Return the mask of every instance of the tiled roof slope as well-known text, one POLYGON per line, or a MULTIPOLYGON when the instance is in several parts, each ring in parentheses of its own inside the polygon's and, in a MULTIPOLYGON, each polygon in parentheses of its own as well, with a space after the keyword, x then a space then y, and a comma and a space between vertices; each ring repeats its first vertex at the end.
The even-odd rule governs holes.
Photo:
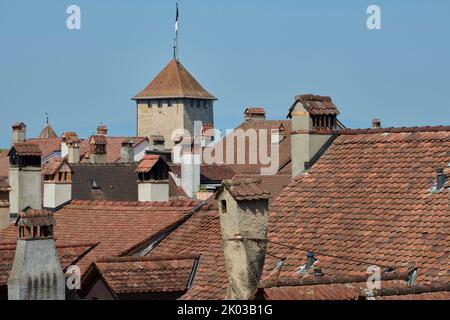
POLYGON ((300 95, 295 97, 294 105, 290 108, 288 117, 290 117, 296 103, 300 102, 311 115, 338 115, 340 114, 337 108, 332 101, 331 97, 327 96, 321 96, 310 94, 300 95))
POLYGON ((225 188, 229 191, 233 198, 239 201, 248 200, 248 201, 257 200, 265 200, 269 199, 269 191, 265 190, 262 184, 260 179, 256 178, 248 179, 240 178, 242 179, 236 179, 223 181, 222 185, 216 193, 216 198, 221 192, 225 188))
POLYGON ((168 65, 157 75, 145 89, 136 95, 133 99, 166 98, 190 98, 214 100, 217 99, 204 89, 200 84, 186 69, 180 62, 174 59, 170 61, 168 65))
POLYGON ((286 259, 280 272, 273 272, 278 258, 267 256, 263 280, 277 275, 281 278, 297 278, 299 267, 305 264, 307 250, 313 251, 320 262, 325 276, 365 274, 368 265, 379 265, 384 271, 388 268, 418 267, 417 282, 422 283, 450 280, 448 265, 450 234, 450 193, 448 187, 438 193, 429 192, 436 180, 436 169, 449 166, 450 160, 450 128, 436 128, 394 129, 382 130, 350 131, 339 136, 313 168, 309 174, 301 175, 282 192, 271 211, 268 238, 269 242, 268 251, 281 258, 286 259))
POLYGON ((139 257, 135 258, 129 257, 102 259, 95 262, 95 266, 102 277, 113 291, 120 294, 127 293, 167 292, 182 292, 187 290, 190 278, 194 270, 194 265, 198 257, 190 255, 191 256, 165 257, 157 258, 139 257))
POLYGON ((192 287, 182 298, 188 300, 207 300, 224 299, 228 283, 222 244, 220 222, 220 217, 216 205, 207 210, 203 210, 195 214, 188 220, 160 243, 155 249, 151 251, 149 256, 168 255, 184 255, 189 254, 200 255, 200 259, 198 267, 192 287))
POLYGON ((261 180, 261 184, 266 191, 270 193, 269 198, 269 207, 273 204, 278 196, 283 190, 286 186, 290 184, 292 180, 291 174, 279 174, 266 176, 262 175, 258 175, 254 174, 255 175, 239 175, 234 178, 237 179, 254 179, 256 178, 261 180))
MULTIPOLYGON (((117 137, 107 136, 106 139, 107 163, 115 163, 120 160, 121 156, 121 150, 122 142, 126 139, 133 139, 134 143, 133 147, 135 147, 148 139, 145 137, 117 137)), ((84 157, 85 156, 89 156, 90 150, 89 139, 86 139, 81 142, 80 147, 80 156, 84 157)))
MULTIPOLYGON (((178 224, 191 215, 193 209, 200 203, 196 201, 174 201, 166 203, 150 203, 102 201, 77 201, 71 203, 55 213, 54 217, 56 221, 55 236, 57 244, 77 241, 81 242, 100 243, 78 264, 84 273, 91 262, 101 257, 114 256, 119 256, 124 252, 137 245, 145 243, 161 233, 178 224)), ((0 239, 14 241, 17 237, 17 229, 14 225, 0 231, 0 239)))
MULTIPOLYGON (((63 270, 75 262, 95 246, 95 244, 91 243, 68 243, 64 244, 62 243, 57 245, 57 250, 63 270)), ((10 242, 0 242, 0 286, 7 285, 8 278, 14 262, 15 252, 16 246, 16 242, 8 241, 10 242)))
POLYGON ((13 147, 16 151, 18 155, 27 156, 41 156, 42 154, 38 144, 36 144, 31 142, 26 141, 22 142, 17 142, 13 144, 13 147))
POLYGON ((72 198, 76 200, 98 200, 98 194, 101 193, 102 200, 121 201, 138 201, 138 187, 136 169, 138 165, 134 163, 130 164, 119 163, 115 164, 91 164, 86 163, 82 164, 71 164, 73 172, 72 181, 72 198), (93 184, 95 180, 97 188, 93 189, 93 184))
POLYGON ((38 137, 40 139, 57 138, 58 138, 57 134, 55 132, 52 127, 48 124, 46 124, 42 130, 38 137))
MULTIPOLYGON (((291 158, 291 134, 292 128, 290 120, 263 120, 256 119, 249 121, 245 121, 238 126, 235 130, 241 129, 245 131, 251 129, 256 130, 258 137, 258 149, 261 144, 259 141, 259 133, 266 129, 267 135, 268 156, 271 156, 271 130, 275 129, 279 129, 282 124, 285 130, 285 138, 279 143, 279 168, 281 169, 289 163, 291 158)), ((261 164, 259 157, 257 164, 250 164, 249 151, 250 147, 247 138, 245 145, 245 164, 237 164, 237 139, 235 139, 234 158, 234 164, 227 164, 228 167, 238 174, 260 174, 263 167, 269 167, 271 166, 261 164)), ((231 138, 228 136, 219 142, 223 147, 223 151, 224 159, 227 159, 227 150, 226 152, 228 142, 231 138)), ((291 172, 283 172, 287 174, 291 172)))

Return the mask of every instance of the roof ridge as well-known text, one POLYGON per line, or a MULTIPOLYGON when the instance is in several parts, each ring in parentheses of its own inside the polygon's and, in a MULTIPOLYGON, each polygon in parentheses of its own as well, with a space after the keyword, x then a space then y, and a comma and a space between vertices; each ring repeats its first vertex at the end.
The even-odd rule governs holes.
POLYGON ((101 257, 95 260, 94 263, 114 263, 137 262, 150 262, 165 261, 182 260, 186 260, 197 259, 201 256, 197 254, 185 254, 183 255, 169 255, 147 256, 141 256, 137 257, 133 256, 128 256, 118 257, 120 256, 101 257))
POLYGON ((69 205, 109 205, 124 206, 147 207, 179 207, 188 208, 193 207, 201 203, 200 201, 196 200, 174 200, 167 202, 150 202, 128 201, 123 201, 101 200, 72 200, 69 205))
POLYGON ((405 133, 410 132, 408 133, 419 132, 435 132, 450 131, 450 126, 446 126, 440 125, 442 126, 424 126, 418 127, 420 126, 408 127, 396 127, 380 128, 372 129, 374 128, 358 129, 344 129, 337 132, 342 135, 351 135, 366 134, 389 133, 405 133))

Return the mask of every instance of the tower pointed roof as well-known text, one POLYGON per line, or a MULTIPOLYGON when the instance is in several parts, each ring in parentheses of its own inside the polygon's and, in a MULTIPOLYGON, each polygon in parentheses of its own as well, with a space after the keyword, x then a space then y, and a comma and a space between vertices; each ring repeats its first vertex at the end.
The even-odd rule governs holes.
POLYGON ((57 135, 51 126, 47 123, 42 130, 39 136, 38 135, 38 139, 44 139, 55 138, 59 137, 57 135))
POLYGON ((178 60, 174 59, 169 62, 169 63, 151 82, 148 86, 134 97, 133 100, 147 99, 170 98, 187 98, 198 99, 217 100, 214 96, 204 89, 201 85, 187 70, 178 60))

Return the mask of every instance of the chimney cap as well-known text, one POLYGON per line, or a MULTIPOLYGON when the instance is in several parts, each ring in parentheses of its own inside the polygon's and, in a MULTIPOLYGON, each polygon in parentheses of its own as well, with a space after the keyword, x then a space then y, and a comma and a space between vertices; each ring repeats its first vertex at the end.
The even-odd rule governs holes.
POLYGON ((25 123, 21 122, 17 122, 13 124, 12 127, 14 130, 23 129, 27 127, 25 123))
POLYGON ((130 146, 134 145, 134 140, 131 138, 126 138, 124 139, 123 139, 121 143, 123 147, 124 146, 130 146))
POLYGON ((374 118, 372 121, 372 128, 377 129, 381 128, 381 120, 377 118, 374 118))
POLYGON ((252 119, 266 119, 266 112, 264 108, 265 107, 248 107, 244 112, 245 117, 247 120, 252 119))

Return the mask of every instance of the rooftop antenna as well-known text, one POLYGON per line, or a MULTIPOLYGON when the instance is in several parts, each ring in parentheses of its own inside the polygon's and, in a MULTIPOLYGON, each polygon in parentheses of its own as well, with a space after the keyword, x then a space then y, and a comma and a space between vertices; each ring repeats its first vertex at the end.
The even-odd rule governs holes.
POLYGON ((174 50, 174 58, 175 60, 179 60, 179 1, 177 1, 176 4, 176 10, 175 29, 174 50))
POLYGON ((46 123, 48 126, 49 122, 49 115, 46 111, 45 113, 46 119, 46 123))

